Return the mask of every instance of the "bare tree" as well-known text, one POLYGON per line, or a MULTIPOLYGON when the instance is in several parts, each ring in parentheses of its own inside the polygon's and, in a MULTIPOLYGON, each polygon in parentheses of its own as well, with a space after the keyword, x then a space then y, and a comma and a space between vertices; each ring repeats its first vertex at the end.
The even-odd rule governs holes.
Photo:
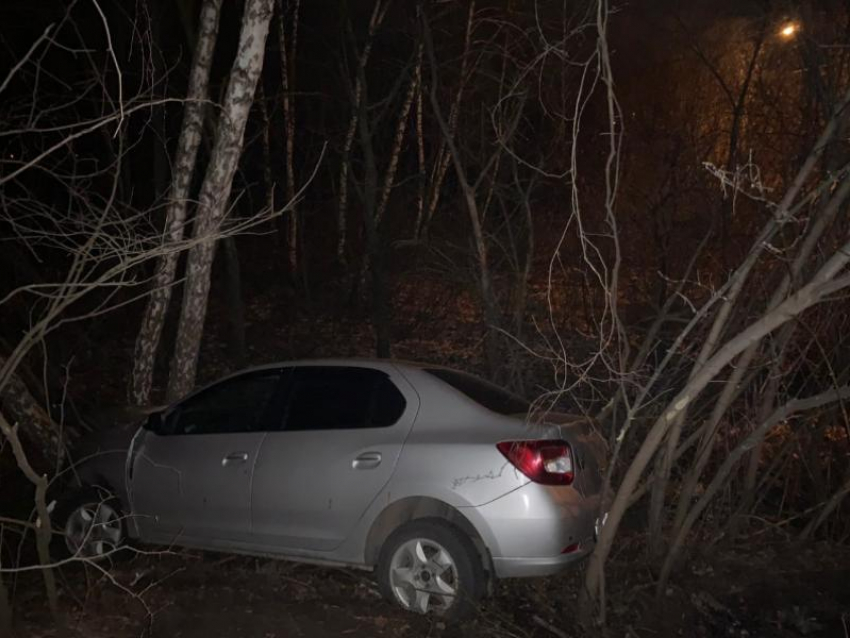
MULTIPOLYGON (((463 98, 470 74, 473 20, 475 15, 475 2, 471 1, 468 6, 463 43, 463 48, 460 59, 460 68, 455 92, 448 115, 444 132, 442 127, 436 152, 428 176, 427 186, 425 183, 426 174, 422 175, 423 184, 419 199, 418 211, 414 228, 414 238, 418 239, 427 232, 439 204, 446 174, 452 159, 449 141, 453 142, 457 134, 463 98)), ((421 115, 422 109, 420 96, 417 106, 417 139, 419 155, 420 171, 425 169, 421 115)), ((433 85, 428 93, 432 93, 437 90, 433 85)))
MULTIPOLYGON (((170 201, 166 210, 165 231, 171 241, 180 241, 183 237, 187 216, 187 207, 196 160, 203 133, 204 117, 209 90, 209 76, 218 31, 221 7, 221 0, 205 0, 200 10, 198 34, 192 62, 186 105, 177 149, 173 164, 172 186, 169 196, 170 201)), ((177 255, 169 252, 158 266, 153 282, 153 289, 146 305, 140 329, 136 341, 130 395, 131 404, 146 405, 150 400, 156 357, 174 282, 177 266, 177 255)))
POLYGON ((215 144, 200 193, 192 236, 201 242, 189 253, 186 270, 186 279, 174 355, 172 359, 167 396, 171 400, 181 397, 194 387, 198 357, 210 286, 210 273, 216 245, 211 236, 226 216, 232 182, 240 156, 245 128, 257 83, 262 67, 272 10, 272 0, 249 0, 245 5, 238 49, 223 102, 215 144))
POLYGON ((278 30, 281 61, 281 88, 283 92, 283 112, 285 137, 286 185, 286 197, 290 204, 287 220, 288 236, 288 263, 290 276, 296 281, 299 259, 299 224, 298 211, 295 201, 296 194, 295 161, 294 157, 296 122, 297 121, 295 96, 297 59, 297 51, 300 5, 300 0, 295 0, 292 10, 291 25, 291 37, 287 38, 286 18, 282 0, 278 0, 278 30))
MULTIPOLYGON (((0 526, 12 525, 35 535, 39 564, 34 566, 0 565, 2 576, 25 568, 42 570, 51 611, 58 612, 57 593, 49 549, 53 534, 46 492, 58 469, 56 464, 69 436, 68 430, 53 422, 47 410, 34 399, 19 374, 25 361, 36 352, 49 358, 49 340, 70 325, 91 320, 146 298, 160 270, 149 279, 139 275, 152 265, 176 262, 180 253, 267 222, 274 214, 269 210, 234 221, 223 220, 200 238, 184 238, 182 234, 157 232, 150 221, 154 208, 134 209, 123 175, 137 146, 125 132, 134 117, 144 122, 150 113, 169 104, 182 105, 184 100, 152 97, 151 87, 145 83, 133 94, 121 90, 117 98, 108 94, 116 85, 98 62, 90 58, 95 74, 82 76, 81 94, 100 87, 107 99, 94 114, 72 91, 65 101, 51 102, 51 107, 35 111, 30 104, 49 96, 50 87, 36 81, 42 72, 40 50, 52 48, 85 56, 95 49, 77 39, 72 4, 62 20, 46 29, 49 38, 40 38, 3 80, 2 88, 22 81, 31 91, 27 100, 14 100, 4 104, 0 141, 21 140, 22 152, 0 158, 0 222, 14 240, 38 258, 49 258, 54 268, 46 269, 44 277, 3 292, 0 305, 5 317, 7 309, 23 304, 28 308, 27 323, 20 328, 19 336, 0 357, 0 436, 36 495, 31 520, 19 521, 0 516, 0 526), (51 463, 33 463, 45 455, 51 463), (110 161, 93 162, 100 155, 110 161), (110 145, 107 153, 98 145, 110 145)), ((127 69, 118 66, 109 48, 105 51, 119 83, 127 69)), ((0 613, 8 623, 8 604, 0 600, 0 613)), ((114 26, 103 21, 111 41, 114 26)), ((146 70, 148 62, 144 55, 138 63, 146 70)), ((150 76, 151 84, 162 79, 150 76)))
MULTIPOLYGON (((679 23, 686 32, 686 37, 694 53, 706 67, 721 89, 729 108, 731 124, 729 130, 724 170, 728 174, 733 175, 739 172, 741 131, 745 122, 746 108, 751 86, 757 74, 757 66, 766 36, 766 25, 764 17, 757 26, 751 51, 746 59, 744 75, 738 87, 732 86, 723 73, 718 63, 713 62, 698 44, 695 37, 679 18, 679 23)), ((650 505, 648 534, 652 553, 657 554, 661 552, 662 528, 664 505, 670 473, 673 466, 673 456, 678 445, 682 425, 687 417, 687 411, 683 411, 679 416, 677 423, 668 439, 663 453, 658 456, 650 505)), ((731 220, 734 210, 735 188, 725 189, 720 204, 720 221, 719 240, 721 254, 725 265, 729 250, 729 237, 731 220)), ((737 366, 726 388, 724 398, 728 401, 737 387, 740 377, 748 368, 746 364, 737 366)), ((692 370, 697 370, 703 363, 713 344, 709 338, 692 370)), ((728 404, 722 399, 717 405, 712 418, 716 425, 728 404)), ((702 468, 703 461, 697 461, 698 468, 691 475, 698 475, 702 468)), ((735 303, 727 299, 727 308, 731 308, 735 303)), ((681 504, 688 500, 689 494, 680 499, 681 504)), ((718 328, 722 326, 723 319, 719 319, 718 328)), ((705 449, 705 440, 699 447, 705 449)), ((701 455, 699 459, 706 459, 707 455, 701 455)), ((753 348, 748 357, 752 358, 753 348)))
MULTIPOLYGON (((649 428, 636 454, 630 462, 617 490, 597 547, 592 556, 586 579, 586 596, 599 601, 603 595, 603 569, 617 529, 647 466, 665 440, 669 441, 681 426, 680 415, 698 400, 708 384, 715 379, 737 358, 800 315, 816 305, 830 301, 833 295, 850 284, 846 269, 850 256, 850 243, 845 239, 830 247, 823 258, 808 264, 809 275, 792 286, 790 278, 781 281, 772 299, 754 314, 750 314, 740 329, 732 329, 728 322, 732 311, 738 308, 738 301, 750 274, 771 244, 801 206, 806 206, 821 194, 835 189, 833 195, 822 202, 822 214, 827 216, 836 196, 843 201, 850 189, 844 188, 845 174, 838 179, 829 174, 809 190, 805 189, 815 176, 819 161, 847 115, 849 92, 839 105, 781 201, 776 204, 770 219, 762 230, 745 259, 732 275, 724 289, 716 292, 702 309, 698 316, 712 318, 709 333, 693 371, 670 399, 665 399, 664 406, 649 428), (710 313, 703 312, 710 306, 714 308, 710 313)), ((682 536, 704 506, 703 502, 690 511, 681 524, 662 571, 662 583, 666 577, 681 543, 682 536)), ((813 222, 801 242, 792 244, 805 262, 810 247, 818 244, 818 224, 813 222)), ((640 400, 629 405, 626 421, 621 427, 621 434, 642 405, 640 400)), ((826 393, 816 406, 842 397, 842 392, 826 393)), ((712 430, 715 418, 702 425, 704 433, 712 430)), ((753 442, 764 433, 761 427, 754 429, 753 442)), ((683 331, 677 339, 680 343, 687 335, 683 331)), ((772 422, 769 416, 763 423, 772 422)), ((724 475, 721 468, 718 480, 724 475)))
MULTIPOLYGON (((436 56, 429 26, 425 20, 423 27, 425 35, 426 49, 430 61, 431 73, 431 86, 430 99, 432 108, 439 125, 460 186, 471 225, 477 263, 477 272, 485 322, 490 328, 497 328, 501 326, 498 307, 493 287, 488 246, 484 235, 482 213, 476 193, 477 188, 483 181, 481 177, 472 181, 467 174, 467 169, 458 149, 449 123, 442 114, 436 92, 438 84, 436 56)), ((496 370, 500 359, 497 341, 498 337, 492 329, 487 331, 487 359, 491 372, 496 370)), ((472 36, 475 2, 470 2, 466 36, 467 42, 472 36)), ((489 170, 495 163, 496 157, 501 154, 502 146, 497 146, 496 152, 485 165, 489 170)), ((514 131, 509 129, 505 136, 510 139, 514 131)))
POLYGON ((380 125, 380 118, 388 116, 389 110, 382 111, 379 117, 372 117, 369 112, 370 103, 369 90, 365 67, 358 65, 357 84, 360 90, 358 100, 360 112, 357 118, 359 147, 364 161, 364 173, 361 187, 366 248, 357 272, 354 287, 358 288, 368 272, 370 276, 374 327, 377 356, 385 358, 391 355, 389 284, 387 274, 387 241, 381 227, 395 183, 412 104, 419 87, 420 74, 417 70, 422 57, 419 45, 416 59, 402 71, 392 90, 393 95, 386 96, 382 101, 388 103, 393 101, 394 94, 401 93, 401 81, 409 74, 409 79, 399 105, 391 144, 382 177, 379 173, 382 154, 376 144, 376 132, 380 125))
MULTIPOLYGON (((522 390, 524 366, 517 363, 518 354, 528 355, 526 339, 528 284, 535 255, 535 225, 534 196, 545 187, 557 193, 565 172, 552 168, 553 159, 567 152, 568 142, 550 132, 562 124, 553 114, 540 79, 550 61, 556 65, 567 59, 566 48, 574 33, 550 41, 551 25, 560 10, 583 23, 580 11, 562 7, 550 21, 528 15, 519 9, 509 8, 503 13, 478 8, 470 1, 466 11, 460 60, 452 66, 461 69, 446 106, 439 89, 449 83, 441 78, 451 74, 438 57, 433 32, 425 17, 422 22, 430 112, 439 134, 433 166, 430 172, 424 216, 417 216, 416 232, 424 239, 432 223, 446 173, 451 168, 469 231, 469 248, 460 258, 470 265, 451 264, 473 282, 481 308, 487 367, 492 378, 522 390), (475 99, 463 100, 470 95, 475 86, 475 99)), ((559 73, 571 74, 573 66, 562 63, 559 73)))
POLYGON ((337 216, 337 258, 340 263, 346 263, 346 248, 348 240, 348 207, 349 201, 348 190, 352 148, 357 133, 363 105, 363 98, 365 71, 368 64, 376 34, 381 26, 391 3, 383 0, 375 0, 368 27, 367 38, 362 50, 357 53, 356 64, 351 99, 352 110, 340 160, 339 197, 337 216))

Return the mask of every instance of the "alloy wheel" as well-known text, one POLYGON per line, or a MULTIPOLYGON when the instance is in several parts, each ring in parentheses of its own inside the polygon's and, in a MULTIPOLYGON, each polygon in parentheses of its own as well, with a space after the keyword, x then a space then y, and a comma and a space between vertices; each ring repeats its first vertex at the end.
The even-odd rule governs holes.
POLYGON ((447 550, 436 541, 425 538, 414 538, 403 543, 395 550, 390 563, 390 583, 394 597, 404 608, 424 614, 430 612, 443 614, 454 604, 458 593, 458 571, 454 560, 447 550))
POLYGON ((106 503, 87 503, 76 508, 69 516, 65 525, 65 542, 68 550, 72 555, 88 558, 95 558, 102 557, 118 548, 123 536, 122 521, 116 509, 106 503))

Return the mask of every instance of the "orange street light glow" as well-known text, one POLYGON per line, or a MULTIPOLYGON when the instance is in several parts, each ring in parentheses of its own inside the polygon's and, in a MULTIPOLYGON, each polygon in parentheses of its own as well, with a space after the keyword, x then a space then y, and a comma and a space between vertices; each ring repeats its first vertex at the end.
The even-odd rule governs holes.
POLYGON ((798 29, 797 25, 793 23, 789 23, 782 28, 779 34, 786 38, 790 38, 794 36, 798 29))

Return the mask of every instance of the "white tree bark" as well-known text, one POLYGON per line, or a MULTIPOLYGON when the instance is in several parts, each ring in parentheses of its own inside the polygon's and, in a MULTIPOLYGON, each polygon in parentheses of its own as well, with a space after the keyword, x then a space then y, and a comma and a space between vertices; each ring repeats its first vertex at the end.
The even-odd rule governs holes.
POLYGON ((198 242, 188 254, 185 286, 175 349, 171 364, 167 398, 173 400, 184 395, 194 386, 198 358, 210 287, 210 274, 216 246, 214 235, 226 215, 233 179, 242 150, 245 128, 264 60, 265 47, 272 11, 272 0, 246 0, 240 35, 237 55, 231 70, 212 156, 201 189, 193 233, 198 242))
MULTIPOLYGON (((174 166, 169 202, 166 213, 165 232, 167 242, 178 242, 182 240, 186 221, 187 202, 203 130, 205 101, 208 97, 209 77, 218 30, 222 0, 206 0, 201 8, 197 41, 193 59, 187 98, 174 166)), ((131 384, 129 398, 132 405, 143 405, 149 403, 153 382, 155 361, 169 304, 176 271, 179 253, 171 251, 165 253, 158 263, 152 285, 153 289, 146 305, 135 346, 131 384)))

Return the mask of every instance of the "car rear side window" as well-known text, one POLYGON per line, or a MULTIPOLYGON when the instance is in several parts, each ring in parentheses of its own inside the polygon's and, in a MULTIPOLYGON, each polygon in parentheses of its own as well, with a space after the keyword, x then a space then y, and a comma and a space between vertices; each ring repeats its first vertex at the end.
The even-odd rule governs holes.
POLYGON ((322 366, 310 366, 295 369, 293 376, 292 391, 284 428, 289 431, 354 429, 388 427, 396 423, 405 410, 406 402, 402 394, 385 373, 369 368, 322 366))
POLYGON ((269 429, 269 406, 280 379, 279 371, 268 372, 264 371, 245 374, 219 383, 182 402, 168 415, 162 433, 175 435, 232 433, 261 431, 269 429))
POLYGON ((530 405, 527 401, 497 385, 463 372, 442 368, 431 368, 424 371, 441 380, 477 403, 494 412, 504 415, 518 414, 528 412, 530 405))

